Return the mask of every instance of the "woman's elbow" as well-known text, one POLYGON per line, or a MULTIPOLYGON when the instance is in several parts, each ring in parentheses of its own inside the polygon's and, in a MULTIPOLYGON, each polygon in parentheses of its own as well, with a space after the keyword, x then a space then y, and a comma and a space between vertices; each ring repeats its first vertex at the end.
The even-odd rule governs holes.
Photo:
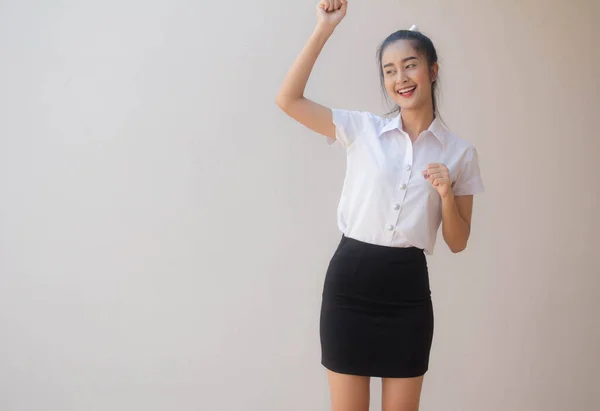
POLYGON ((467 246, 468 240, 469 239, 461 240, 463 241, 455 239, 452 240, 448 239, 444 239, 447 245, 451 252, 456 254, 461 252, 465 250, 467 246))
POLYGON ((280 95, 278 94, 275 99, 275 102, 279 108, 283 110, 286 104, 286 102, 284 98, 280 95))
POLYGON ((451 253, 457 254, 465 250, 466 248, 466 244, 465 246, 457 247, 452 247, 449 249, 453 252, 451 253))
POLYGON ((461 252, 465 250, 467 246, 467 242, 465 240, 465 242, 457 244, 448 244, 449 248, 450 249, 452 253, 456 254, 461 252))

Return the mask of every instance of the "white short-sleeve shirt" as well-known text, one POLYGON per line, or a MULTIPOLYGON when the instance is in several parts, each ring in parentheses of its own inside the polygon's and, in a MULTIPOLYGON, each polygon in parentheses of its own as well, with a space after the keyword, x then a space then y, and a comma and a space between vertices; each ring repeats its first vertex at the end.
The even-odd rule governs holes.
POLYGON ((338 141, 347 151, 347 168, 338 209, 338 226, 345 236, 361 241, 379 245, 397 247, 415 247, 423 249, 426 254, 432 254, 441 220, 441 197, 432 184, 423 177, 421 171, 426 169, 429 163, 444 163, 449 170, 455 196, 472 195, 485 191, 479 169, 477 152, 474 146, 450 132, 437 117, 428 129, 422 132, 413 143, 407 133, 402 130, 401 115, 389 120, 368 112, 333 109, 333 122, 336 127, 336 139, 328 139, 329 145, 338 141))

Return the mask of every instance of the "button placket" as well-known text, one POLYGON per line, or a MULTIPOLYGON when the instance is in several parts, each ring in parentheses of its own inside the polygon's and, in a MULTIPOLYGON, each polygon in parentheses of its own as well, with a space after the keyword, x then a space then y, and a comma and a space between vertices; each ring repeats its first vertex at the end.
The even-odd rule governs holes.
POLYGON ((390 213, 390 221, 394 222, 393 224, 389 224, 385 227, 389 232, 393 232, 394 228, 398 223, 402 208, 408 189, 408 184, 410 179, 413 159, 413 148, 410 139, 405 134, 406 150, 405 148, 404 165, 403 170, 400 174, 399 185, 396 191, 396 198, 392 208, 394 211, 390 213))
POLYGON ((400 191, 398 197, 399 202, 403 203, 408 190, 408 184, 410 179, 412 167, 413 157, 413 147, 410 139, 406 135, 406 147, 404 159, 404 171, 401 173, 400 186, 399 185, 400 191))

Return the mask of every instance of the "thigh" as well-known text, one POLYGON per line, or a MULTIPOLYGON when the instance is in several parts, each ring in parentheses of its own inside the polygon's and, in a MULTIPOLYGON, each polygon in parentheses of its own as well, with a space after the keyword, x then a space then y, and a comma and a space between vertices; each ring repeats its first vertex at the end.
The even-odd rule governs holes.
POLYGON ((383 411, 418 411, 419 407, 421 392, 424 376, 412 378, 384 378, 382 381, 382 407, 383 411))
POLYGON ((352 375, 336 373, 328 369, 328 375, 331 399, 332 411, 368 411, 370 400, 370 377, 352 375))

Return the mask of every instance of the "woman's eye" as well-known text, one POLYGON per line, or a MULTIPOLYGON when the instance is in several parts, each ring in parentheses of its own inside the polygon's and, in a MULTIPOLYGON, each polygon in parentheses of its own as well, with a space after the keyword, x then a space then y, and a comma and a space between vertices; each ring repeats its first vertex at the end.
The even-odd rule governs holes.
POLYGON ((388 75, 390 75, 394 73, 394 71, 393 70, 389 70, 385 73, 388 75))
POLYGON ((410 64, 405 68, 411 68, 416 67, 416 64, 410 64))

